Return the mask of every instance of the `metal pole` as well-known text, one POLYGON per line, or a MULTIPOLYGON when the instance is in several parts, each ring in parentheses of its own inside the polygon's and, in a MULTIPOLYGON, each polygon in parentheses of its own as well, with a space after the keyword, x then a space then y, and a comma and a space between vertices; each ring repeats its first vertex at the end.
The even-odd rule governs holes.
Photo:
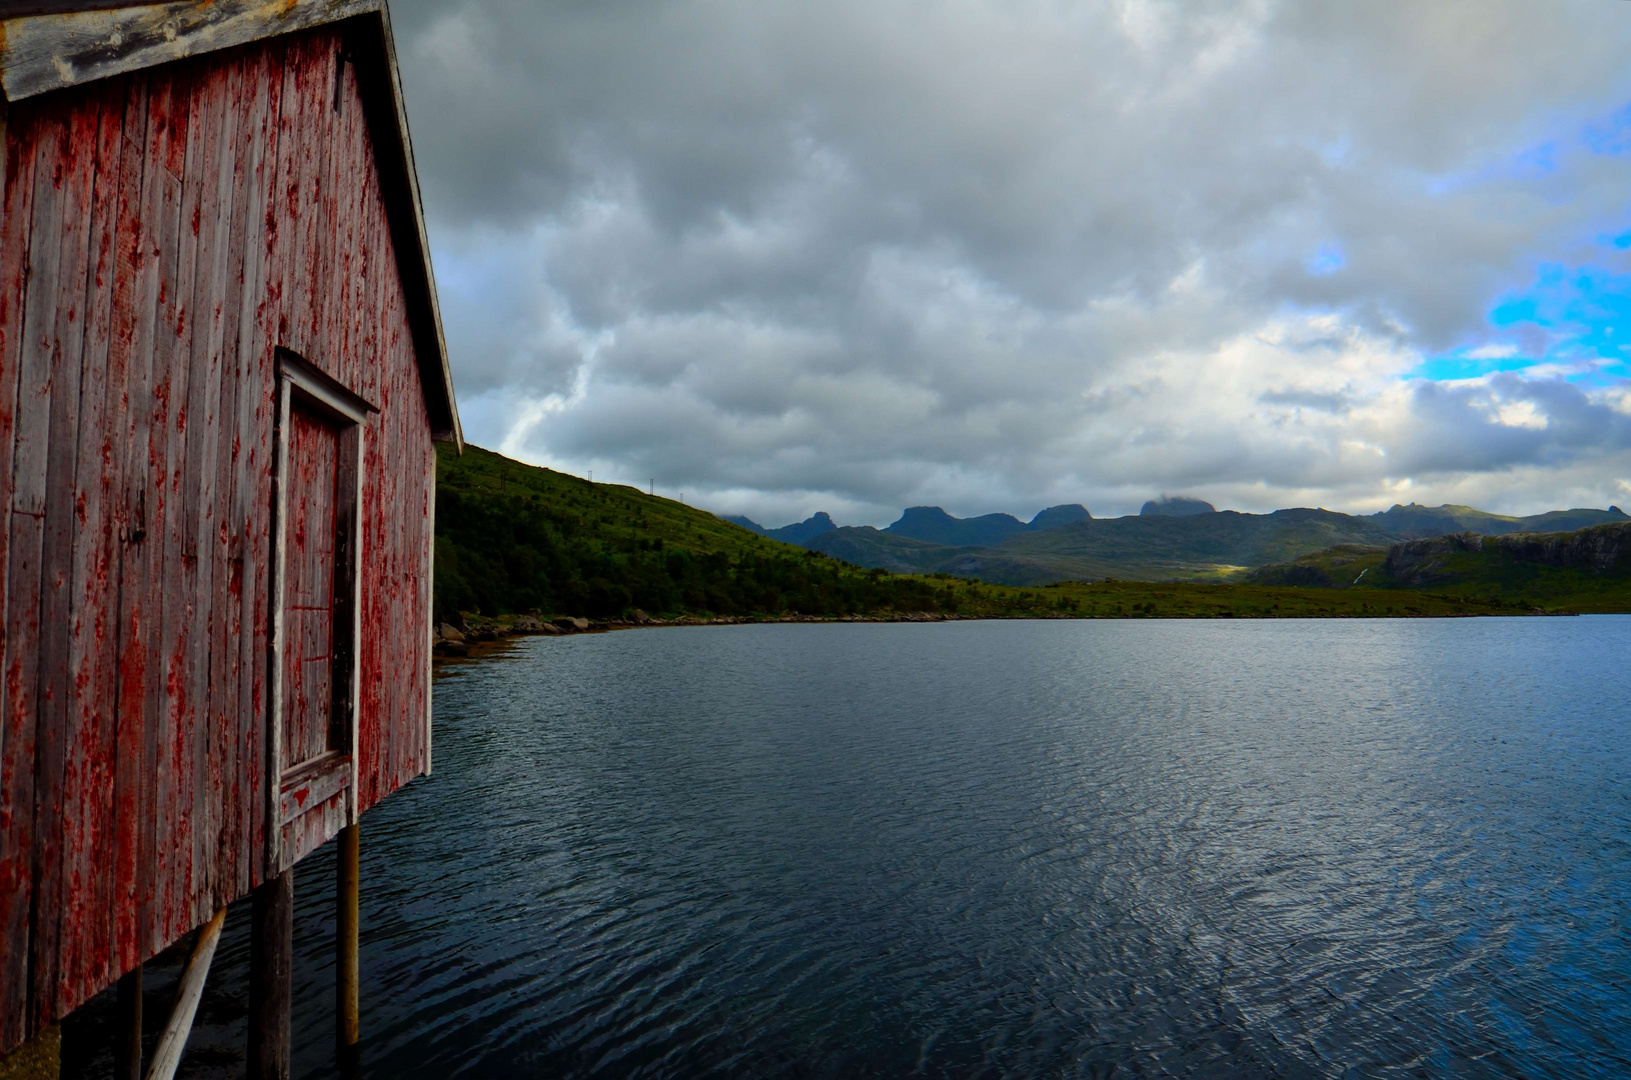
POLYGON ((338 1060, 343 1074, 353 1074, 360 1064, 359 991, 359 938, 360 824, 351 824, 338 833, 336 915, 337 938, 336 977, 336 1023, 338 1060))
POLYGON ((252 911, 248 1080, 290 1080, 290 1009, 292 985, 293 874, 291 868, 270 879, 253 892, 252 911))

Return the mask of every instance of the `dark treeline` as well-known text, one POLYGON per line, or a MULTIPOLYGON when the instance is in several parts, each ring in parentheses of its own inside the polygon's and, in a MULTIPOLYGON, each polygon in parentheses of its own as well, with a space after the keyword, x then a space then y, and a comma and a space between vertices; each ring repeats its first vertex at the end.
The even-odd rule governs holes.
POLYGON ((601 527, 605 520, 557 505, 538 495, 465 490, 439 484, 436 509, 435 604, 439 617, 460 610, 492 615, 531 612, 611 617, 639 608, 649 613, 780 614, 840 615, 890 609, 903 612, 956 611, 960 592, 978 591, 968 583, 901 577, 854 568, 818 553, 759 542, 767 550, 697 551, 666 542, 662 536, 621 535, 601 527))

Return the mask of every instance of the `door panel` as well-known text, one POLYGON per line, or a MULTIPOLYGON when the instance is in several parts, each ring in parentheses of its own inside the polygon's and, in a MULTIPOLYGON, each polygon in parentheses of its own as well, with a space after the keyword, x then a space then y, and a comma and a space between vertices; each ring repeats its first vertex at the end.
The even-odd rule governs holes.
POLYGON ((298 400, 291 402, 288 435, 284 613, 282 763, 285 773, 332 750, 350 749, 337 744, 334 670, 336 623, 340 515, 341 429, 298 400))

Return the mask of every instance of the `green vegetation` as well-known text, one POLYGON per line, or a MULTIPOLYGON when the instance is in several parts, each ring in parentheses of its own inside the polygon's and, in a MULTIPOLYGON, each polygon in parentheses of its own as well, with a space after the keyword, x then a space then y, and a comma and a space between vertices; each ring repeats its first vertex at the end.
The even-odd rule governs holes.
MULTIPOLYGON (((1562 531, 1631 520, 1617 508, 1564 510, 1523 518, 1495 515, 1464 506, 1425 507, 1413 504, 1366 517, 1315 509, 1286 509, 1265 515, 1210 511, 1180 515, 1150 513, 1132 517, 1072 520, 1034 530, 1008 518, 1017 531, 984 546, 957 546, 933 539, 934 531, 911 533, 848 526, 790 539, 862 567, 878 566, 896 573, 945 573, 1014 585, 1041 585, 1064 579, 1118 578, 1151 581, 1238 581, 1252 568, 1296 559, 1338 546, 1355 545, 1380 549, 1404 541, 1465 531, 1490 535, 1544 531, 1562 531)), ((972 534, 991 517, 958 521, 937 508, 915 508, 905 513, 940 520, 939 535, 972 534)))
POLYGON ((1070 614, 1077 617, 1266 618, 1363 617, 1397 617, 1528 614, 1529 609, 1511 602, 1437 592, 1398 591, 1382 593, 1348 590, 1239 584, 1113 582, 1069 582, 1027 591, 1059 595, 1070 614))
POLYGON ((1318 587, 1341 594, 1383 596, 1427 588, 1439 594, 1552 612, 1607 613, 1631 612, 1631 524, 1610 524, 1561 533, 1513 533, 1491 537, 1465 533, 1407 542, 1388 548, 1346 546, 1330 549, 1252 571, 1247 579, 1257 585, 1318 587))
POLYGON ((864 566, 880 565, 897 572, 942 572, 1017 585, 1040 585, 1064 579, 1133 579, 1153 581, 1227 581, 1251 567, 1284 560, 1342 543, 1385 545, 1399 539, 1372 520, 1318 509, 1289 509, 1259 516, 1228 511, 1182 516, 1149 515, 1077 521, 1045 530, 1021 532, 989 547, 947 547, 867 528, 841 528, 805 542, 807 546, 864 566))
POLYGON ((601 484, 523 464, 470 445, 461 457, 445 445, 438 448, 434 607, 440 617, 461 610, 493 615, 525 613, 614 617, 639 608, 652 615, 821 616, 938 613, 974 617, 1279 617, 1512 614, 1513 604, 1450 594, 1396 592, 1381 599, 1329 589, 1240 585, 1073 581, 1041 588, 999 585, 944 575, 900 575, 851 565, 825 555, 762 537, 702 511, 622 485, 601 484))
MULTIPOLYGON (((513 461, 470 445, 461 457, 444 445, 439 447, 437 491, 434 604, 439 617, 458 610, 495 614, 535 611, 552 615, 616 616, 637 608, 650 614, 779 615, 783 612, 831 616, 885 611, 990 614, 1004 609, 1014 598, 996 598, 973 582, 948 578, 905 577, 851 566, 817 553, 762 537, 701 511, 621 485, 599 484, 513 461)), ((1041 611, 1040 599, 1024 610, 1041 611)))

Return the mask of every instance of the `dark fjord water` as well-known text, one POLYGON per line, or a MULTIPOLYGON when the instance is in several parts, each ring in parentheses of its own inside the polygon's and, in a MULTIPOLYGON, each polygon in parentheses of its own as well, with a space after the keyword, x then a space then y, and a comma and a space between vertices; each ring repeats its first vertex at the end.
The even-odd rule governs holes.
MULTIPOLYGON (((505 658, 459 666, 437 682, 436 772, 391 799, 364 822, 363 1013, 368 1074, 379 1077, 698 1076, 1622 1076, 1631 1071, 1631 715, 1631 617, 1534 620, 1010 623, 774 626, 659 630, 527 641, 505 658)), ((305 1075, 329 1070, 331 852, 300 867, 296 1036, 305 1075)), ((216 977, 243 986, 241 930, 216 977)))

